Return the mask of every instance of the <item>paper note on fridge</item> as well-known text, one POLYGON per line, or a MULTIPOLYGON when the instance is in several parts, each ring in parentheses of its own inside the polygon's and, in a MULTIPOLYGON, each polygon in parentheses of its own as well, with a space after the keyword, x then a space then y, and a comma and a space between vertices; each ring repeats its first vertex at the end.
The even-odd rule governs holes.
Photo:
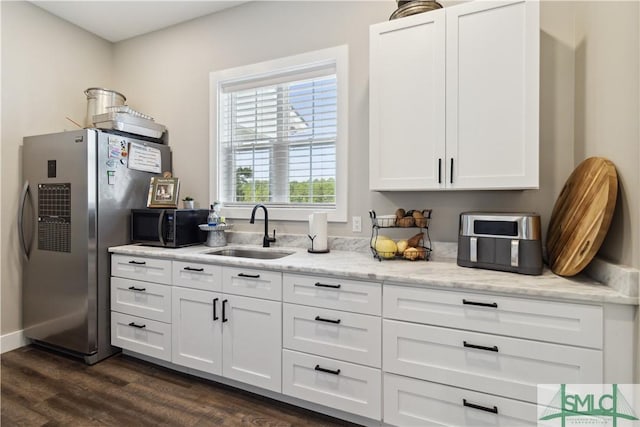
POLYGON ((131 169, 156 173, 161 173, 161 151, 155 148, 138 144, 131 143, 129 148, 128 159, 128 167, 131 169))

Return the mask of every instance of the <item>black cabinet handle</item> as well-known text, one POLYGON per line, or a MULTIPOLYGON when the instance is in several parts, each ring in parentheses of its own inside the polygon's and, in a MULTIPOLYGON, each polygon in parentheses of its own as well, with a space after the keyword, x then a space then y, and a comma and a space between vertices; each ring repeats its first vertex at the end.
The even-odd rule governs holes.
POLYGON ((342 321, 340 319, 332 320, 334 319, 329 319, 321 318, 320 316, 316 316, 315 319, 317 321, 327 322, 330 323, 338 324, 342 321))
POLYGON ((220 298, 214 298, 212 302, 213 308, 213 321, 215 321, 219 319, 219 318, 216 313, 216 305, 219 299, 220 298))
POLYGON ((260 276, 259 274, 255 275, 252 275, 243 273, 239 273, 238 276, 238 277, 253 278, 259 278, 260 276))
POLYGON ((146 325, 142 324, 144 325, 138 325, 135 323, 133 322, 131 322, 127 325, 137 328, 142 329, 146 327, 146 325))
POLYGON ((146 291, 146 288, 137 288, 133 286, 130 286, 128 289, 130 290, 137 291, 141 292, 146 291))
POLYGON ((341 371, 340 369, 334 370, 332 370, 320 367, 319 365, 316 365, 314 369, 317 371, 319 371, 336 375, 339 375, 341 371))
POLYGON ((314 286, 319 287, 332 288, 337 289, 341 288, 341 284, 334 285, 330 284, 324 284, 320 282, 316 282, 314 285, 314 286))
POLYGON ((478 349, 487 351, 498 352, 499 350, 497 346, 492 346, 492 347, 476 345, 467 343, 466 341, 463 341, 463 345, 464 347, 478 349))
POLYGON ((223 323, 228 321, 228 319, 226 317, 226 303, 229 301, 226 299, 225 298, 222 302, 222 321, 223 323))
POLYGON ((193 268, 188 266, 183 268, 185 269, 183 270, 192 271, 200 272, 204 271, 204 268, 193 268))
POLYGON ((455 159, 451 158, 450 163, 450 183, 453 183, 453 176, 454 166, 454 160, 455 159))
POLYGON ((463 406, 468 407, 475 409, 481 410, 487 412, 498 414, 498 410, 497 406, 493 406, 492 408, 470 403, 465 399, 463 399, 463 406))
POLYGON ((128 262, 130 263, 129 264, 141 265, 145 265, 147 263, 143 261, 138 261, 132 260, 128 262))
POLYGON ((439 184, 442 183, 441 174, 442 159, 440 157, 438 160, 438 182, 439 184))
POLYGON ((486 303, 471 301, 464 299, 462 301, 464 305, 472 305, 477 306, 488 307, 497 308, 498 306, 498 304, 494 302, 492 303, 486 303))

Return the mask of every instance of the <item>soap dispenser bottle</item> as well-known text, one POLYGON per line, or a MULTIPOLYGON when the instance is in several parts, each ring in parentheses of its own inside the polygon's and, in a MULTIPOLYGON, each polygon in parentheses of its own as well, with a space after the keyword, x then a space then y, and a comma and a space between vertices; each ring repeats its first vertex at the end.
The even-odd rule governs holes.
POLYGON ((210 205, 210 209, 207 222, 209 226, 216 226, 218 225, 220 221, 220 217, 219 213, 220 209, 220 205, 219 202, 214 202, 214 203, 210 205))

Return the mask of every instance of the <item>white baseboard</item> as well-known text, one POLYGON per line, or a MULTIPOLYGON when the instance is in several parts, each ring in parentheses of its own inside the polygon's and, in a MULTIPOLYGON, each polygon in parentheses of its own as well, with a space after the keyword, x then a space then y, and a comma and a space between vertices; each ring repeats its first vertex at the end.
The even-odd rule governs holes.
POLYGON ((19 330, 17 331, 0 336, 0 354, 25 346, 30 342, 24 335, 24 330, 19 330))

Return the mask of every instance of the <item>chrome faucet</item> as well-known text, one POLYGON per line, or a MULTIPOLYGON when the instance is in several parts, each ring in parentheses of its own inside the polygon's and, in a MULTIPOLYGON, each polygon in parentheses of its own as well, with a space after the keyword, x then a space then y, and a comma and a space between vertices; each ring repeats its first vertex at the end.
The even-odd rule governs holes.
POLYGON ((268 231, 268 212, 266 207, 262 204, 258 204, 254 206, 249 223, 254 224, 255 220, 255 214, 257 209, 261 207, 264 211, 265 221, 265 231, 263 239, 263 247, 270 247, 270 243, 276 241, 275 234, 275 228, 273 232, 273 237, 270 237, 268 231))

